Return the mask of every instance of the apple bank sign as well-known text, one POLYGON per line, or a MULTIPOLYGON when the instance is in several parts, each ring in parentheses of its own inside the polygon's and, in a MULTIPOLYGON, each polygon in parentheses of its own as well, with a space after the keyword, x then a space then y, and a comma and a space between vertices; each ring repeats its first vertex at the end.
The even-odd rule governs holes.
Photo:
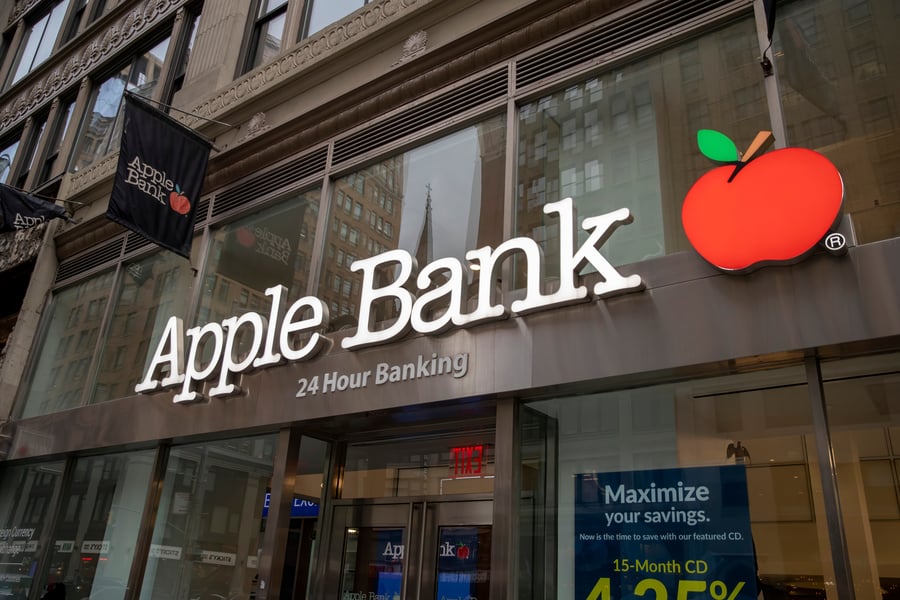
MULTIPOLYGON (((353 262, 350 270, 363 273, 357 332, 341 341, 343 349, 355 350, 397 340, 411 331, 430 336, 455 327, 469 327, 508 317, 644 289, 640 275, 621 276, 598 250, 620 225, 632 223, 633 217, 627 208, 583 219, 580 226, 588 233, 587 239, 576 249, 576 217, 571 197, 543 206, 544 213, 559 215, 559 286, 553 293, 541 292, 542 251, 535 240, 524 237, 509 239, 495 248, 488 246, 466 252, 466 260, 480 271, 474 309, 466 312, 467 266, 455 258, 441 258, 419 268, 411 253, 398 249, 353 262), (494 284, 503 261, 517 253, 524 258, 527 278, 525 296, 506 307, 498 301, 494 284), (375 329, 374 303, 390 301, 398 308, 397 319, 383 329, 375 329), (590 289, 578 283, 578 272, 590 263, 603 279, 590 289), (376 273, 388 267, 395 276, 389 284, 375 287, 376 273), (445 309, 438 317, 431 314, 436 306, 445 309), (409 290, 415 288, 422 293, 415 295, 409 290)), ((174 316, 168 320, 141 382, 134 387, 136 393, 147 393, 170 388, 180 388, 173 398, 175 404, 207 400, 198 390, 207 379, 212 382, 207 391, 209 398, 236 395, 241 391, 234 381, 242 373, 283 363, 307 361, 317 356, 330 342, 318 332, 329 325, 327 304, 311 295, 288 304, 286 287, 280 284, 266 289, 264 294, 272 299, 268 315, 253 312, 184 330, 182 319, 174 316), (249 333, 249 349, 243 347, 240 358, 234 356, 238 339, 249 333), (299 333, 308 336, 298 348, 292 340, 299 333), (210 356, 201 366, 201 354, 210 356)), ((460 378, 468 366, 468 355, 449 357, 448 373, 460 378)), ((402 369, 388 365, 385 369, 385 381, 396 381, 390 373, 397 369, 397 381, 405 379, 402 369)), ((418 362, 441 365, 440 357, 428 356, 418 362)))
POLYGON ((761 131, 743 154, 738 153, 736 145, 723 134, 712 130, 699 130, 697 137, 699 149, 704 156, 722 165, 703 175, 689 190, 682 208, 682 223, 690 243, 703 258, 723 272, 743 273, 768 264, 789 264, 802 259, 820 243, 831 253, 839 254, 846 250, 846 239, 833 229, 839 220, 844 194, 843 180, 835 166, 822 154, 804 148, 784 148, 760 155, 759 153, 774 141, 771 132, 761 131))

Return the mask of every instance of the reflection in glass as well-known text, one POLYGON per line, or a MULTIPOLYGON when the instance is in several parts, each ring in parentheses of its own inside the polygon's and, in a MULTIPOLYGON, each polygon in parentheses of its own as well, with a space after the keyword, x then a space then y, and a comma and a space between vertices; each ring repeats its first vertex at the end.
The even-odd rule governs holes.
POLYGON ((147 258, 128 262, 123 265, 124 276, 114 299, 114 308, 105 339, 101 345, 101 360, 91 400, 94 403, 132 395, 136 384, 141 380, 153 356, 168 319, 173 316, 184 317, 187 311, 193 277, 190 264, 178 255, 168 251, 157 253, 147 258))
POLYGON ((363 6, 367 0, 314 0, 310 2, 312 6, 309 12, 309 23, 307 29, 307 35, 312 35, 322 29, 363 6))
POLYGON ((312 581, 311 577, 317 549, 316 542, 320 504, 323 493, 328 443, 305 436, 301 440, 298 462, 298 471, 296 476, 281 587, 280 598, 308 598, 312 581))
POLYGON ((271 304, 271 298, 264 293, 267 288, 283 284, 288 290, 287 298, 293 301, 306 295, 309 279, 310 259, 314 243, 319 197, 318 190, 292 195, 276 205, 213 231, 204 279, 197 325, 216 322, 251 311, 267 315, 271 304))
MULTIPOLYGON (((497 246, 502 240, 503 187, 505 154, 505 119, 497 117, 383 161, 334 181, 324 257, 317 296, 329 305, 334 329, 356 327, 359 310, 356 302, 360 295, 362 274, 349 268, 356 259, 370 257, 397 248, 409 252, 421 267, 439 258, 452 257, 464 264, 466 251, 489 245, 497 246)), ((375 322, 383 322, 395 317, 397 308, 392 302, 385 301, 374 304, 375 322)), ((376 274, 375 288, 394 281, 392 268, 384 268, 376 274)), ((474 273, 468 273, 469 289, 478 281, 474 273)))
POLYGON ((154 454, 151 450, 131 453, 80 458, 75 462, 72 479, 62 493, 60 510, 51 541, 53 545, 46 564, 39 569, 42 587, 51 584, 61 584, 65 586, 67 598, 102 598, 106 600, 120 600, 124 598, 153 467, 154 454))
POLYGON ((823 363, 822 371, 827 380, 824 389, 842 514, 850 564, 857 597, 890 597, 900 591, 900 548, 896 542, 900 537, 900 428, 900 355, 892 354, 876 357, 866 357, 823 363))
POLYGON ((143 97, 153 98, 162 72, 169 43, 168 37, 146 52, 135 57, 130 64, 95 88, 89 102, 90 109, 86 112, 82 122, 77 144, 73 155, 72 170, 76 171, 90 164, 114 150, 119 141, 122 126, 121 109, 124 91, 127 90, 143 97))
POLYGON ((345 529, 343 543, 344 551, 343 555, 340 598, 377 598, 399 599, 402 588, 405 543, 404 538, 405 528, 358 527, 345 529))
POLYGON ((441 527, 439 530, 436 591, 435 598, 475 598, 486 600, 490 599, 491 547, 491 525, 459 527, 441 527))
POLYGON ((783 369, 527 403, 521 429, 523 444, 522 547, 527 553, 520 565, 529 571, 521 575, 523 597, 544 598, 542 589, 554 586, 559 597, 572 597, 575 565, 573 515, 576 505, 572 482, 575 475, 739 464, 745 467, 748 485, 750 521, 759 579, 764 598, 778 597, 791 589, 815 597, 834 597, 832 564, 815 447, 811 407, 802 367, 783 369), (656 414, 651 427, 639 412, 656 414), (556 550, 546 547, 554 539, 556 550))
POLYGON ((180 598, 249 598, 255 593, 262 535, 265 526, 264 506, 271 481, 275 439, 273 435, 173 448, 170 456, 140 596, 142 600, 180 598))
POLYGON ((46 15, 27 28, 22 38, 20 49, 16 63, 12 70, 12 76, 10 80, 10 84, 16 83, 36 67, 42 63, 50 56, 61 26, 62 21, 70 0, 62 0, 54 5, 46 15))
POLYGON ((98 335, 114 279, 114 271, 107 271, 56 293, 46 323, 46 328, 35 365, 27 383, 28 390, 25 396, 22 419, 80 406, 82 393, 90 378, 89 369, 95 352, 98 335))
POLYGON ((26 598, 35 583, 34 579, 41 550, 40 541, 49 524, 49 513, 53 496, 60 484, 63 467, 62 461, 10 468, 0 474, 0 597, 15 600, 26 598))
POLYGON ((0 153, 0 183, 7 183, 9 176, 12 163, 14 159, 20 143, 18 139, 5 148, 0 153))
MULTIPOLYGON (((769 128, 765 96, 755 50, 756 30, 749 19, 637 62, 609 71, 523 105, 519 109, 516 221, 516 235, 533 237, 543 248, 550 277, 558 273, 559 219, 543 213, 543 205, 572 196, 580 219, 628 207, 635 222, 612 236, 599 250, 616 266, 688 249, 680 221, 682 200, 694 181, 715 165, 700 155, 695 138, 699 129, 716 128, 748 145, 758 131, 769 128)), ((516 285, 524 286, 524 261, 517 261, 516 285)), ((579 240, 587 240, 587 233, 579 228, 579 240)), ((589 273, 589 264, 581 273, 589 273)))
POLYGON ((342 498, 370 498, 428 496, 492 492, 494 477, 494 431, 483 431, 460 437, 417 438, 393 442, 348 445, 341 495, 342 498))
POLYGON ((266 22, 261 26, 257 43, 255 50, 255 60, 253 66, 258 66, 266 63, 279 54, 287 15, 283 13, 279 16, 272 19, 266 22))
POLYGON ((844 211, 850 214, 858 242, 867 243, 897 236, 900 229, 900 117, 900 91, 889 74, 900 68, 900 53, 893 51, 900 15, 893 0, 870 0, 852 3, 845 0, 807 0, 785 4, 776 22, 774 54, 784 110, 789 145, 812 148, 828 157, 840 170, 845 186, 844 211))

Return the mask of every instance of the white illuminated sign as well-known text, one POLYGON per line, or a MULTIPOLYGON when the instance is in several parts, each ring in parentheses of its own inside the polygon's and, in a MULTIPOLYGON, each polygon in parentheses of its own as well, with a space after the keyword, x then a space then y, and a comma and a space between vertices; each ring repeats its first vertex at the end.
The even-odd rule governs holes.
MULTIPOLYGON (((494 248, 488 246, 465 253, 467 261, 480 271, 475 307, 466 313, 467 266, 455 258, 440 258, 419 269, 414 256, 400 248, 351 263, 351 270, 363 273, 358 327, 354 335, 342 339, 341 346, 349 351, 391 342, 413 330, 429 336, 456 327, 468 327, 507 317, 643 289, 640 275, 621 276, 598 249, 618 227, 634 220, 627 207, 583 220, 580 227, 589 233, 587 240, 576 249, 576 224, 572 198, 544 205, 544 213, 559 216, 559 287, 554 293, 542 293, 542 253, 537 241, 525 237, 513 238, 494 248), (523 256, 527 279, 525 297, 512 302, 509 310, 497 301, 495 285, 502 262, 517 253, 523 256), (379 301, 391 301, 398 309, 397 319, 384 329, 376 329, 373 307, 379 301), (603 279, 591 289, 577 283, 579 272, 589 263, 603 279), (394 281, 375 288, 376 275, 385 267, 393 267, 394 281), (429 309, 436 305, 446 310, 432 319, 429 309), (411 281, 422 294, 414 296, 411 281)), ((239 394, 240 390, 233 382, 234 375, 286 361, 297 362, 312 359, 328 345, 328 339, 316 332, 329 324, 327 305, 316 297, 306 296, 287 306, 285 286, 279 285, 264 290, 272 300, 268 315, 251 312, 184 331, 182 319, 170 316, 142 381, 134 387, 140 393, 181 386, 173 401, 178 403, 202 400, 197 384, 208 379, 216 381, 208 390, 209 398, 239 394), (235 343, 242 328, 250 332, 249 349, 239 359, 235 357, 235 343), (295 334, 308 334, 308 340, 298 349, 291 343, 295 334), (209 357, 204 367, 199 365, 201 347, 209 357), (168 374, 160 379, 154 378, 166 367, 168 374), (186 336, 190 341, 185 361, 184 350, 186 336)))

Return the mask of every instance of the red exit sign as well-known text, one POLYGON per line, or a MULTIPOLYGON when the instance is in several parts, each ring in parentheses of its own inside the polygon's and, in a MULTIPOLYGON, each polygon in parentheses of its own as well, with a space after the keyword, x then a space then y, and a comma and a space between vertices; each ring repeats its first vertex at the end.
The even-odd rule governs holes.
POLYGON ((485 463, 485 451, 487 447, 483 445, 471 445, 473 446, 452 447, 450 450, 450 459, 451 477, 475 476, 482 474, 485 463))

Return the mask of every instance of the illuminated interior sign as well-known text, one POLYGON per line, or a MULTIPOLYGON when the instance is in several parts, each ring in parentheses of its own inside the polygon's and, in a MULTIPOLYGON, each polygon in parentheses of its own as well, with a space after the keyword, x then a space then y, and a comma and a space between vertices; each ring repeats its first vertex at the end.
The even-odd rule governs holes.
POLYGON ((450 449, 450 478, 476 476, 482 475, 485 464, 485 445, 472 445, 466 446, 454 447, 450 449))
MULTIPOLYGON (((576 217, 571 197, 544 206, 543 212, 559 216, 559 270, 557 291, 544 293, 542 283, 543 257, 537 241, 526 237, 513 238, 494 248, 487 246, 466 253, 467 265, 452 257, 438 259, 420 268, 411 253, 397 249, 351 263, 351 270, 363 273, 360 303, 357 332, 341 341, 343 349, 354 350, 394 341, 412 331, 432 336, 454 327, 469 327, 500 319, 642 289, 644 285, 640 275, 621 276, 598 249, 619 226, 634 221, 627 208, 583 219, 580 225, 588 234, 585 241, 576 249, 576 217), (513 301, 508 309, 497 300, 496 285, 502 264, 516 254, 522 262, 527 278, 524 298, 513 301), (383 329, 376 328, 374 305, 387 301, 397 308, 397 318, 383 329), (578 283, 578 273, 590 264, 602 278, 591 290, 578 283), (468 269, 480 271, 474 308, 468 310, 468 269), (385 284, 382 280, 384 272, 393 273, 393 280, 385 284)), ((308 295, 288 305, 286 287, 279 285, 264 290, 272 300, 268 316, 253 312, 184 330, 181 318, 170 316, 142 380, 133 388, 140 394, 171 387, 181 387, 172 400, 177 403, 204 400, 197 388, 200 381, 213 380, 208 397, 236 395, 241 391, 234 382, 236 374, 285 362, 307 361, 320 353, 330 342, 318 332, 329 325, 328 308, 322 300, 308 295), (236 341, 249 333, 249 343, 236 358, 236 341), (305 342, 295 347, 296 334, 303 334, 305 342), (185 361, 185 338, 190 340, 185 361)))

